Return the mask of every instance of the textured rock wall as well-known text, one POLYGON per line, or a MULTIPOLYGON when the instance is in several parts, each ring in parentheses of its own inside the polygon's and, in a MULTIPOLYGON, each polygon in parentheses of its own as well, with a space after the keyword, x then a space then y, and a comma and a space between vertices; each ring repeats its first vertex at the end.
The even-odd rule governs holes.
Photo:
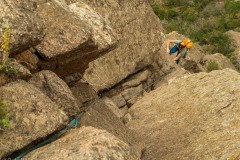
POLYGON ((71 131, 65 136, 60 139, 33 152, 23 158, 30 159, 46 159, 50 160, 61 159, 74 159, 88 160, 100 159, 123 160, 140 160, 140 156, 133 152, 131 147, 126 143, 104 130, 97 129, 92 127, 87 127, 83 126, 83 127, 71 131))
POLYGON ((131 1, 104 0, 100 0, 96 1, 92 0, 93 1, 84 1, 105 18, 104 19, 111 24, 113 29, 119 34, 119 42, 117 48, 105 55, 89 64, 89 68, 85 71, 84 75, 84 79, 86 80, 97 90, 108 88, 119 82, 130 74, 136 72, 144 67, 152 64, 155 55, 158 54, 157 52, 160 48, 162 42, 161 39, 161 33, 163 30, 161 24, 159 20, 153 12, 150 6, 146 0, 142 1, 135 0, 131 1))
POLYGON ((24 81, 16 81, 18 82, 13 82, 1 87, 0 90, 0 98, 6 106, 8 111, 9 117, 9 127, 5 128, 0 131, 0 156, 1 160, 4 156, 6 156, 16 151, 21 149, 29 144, 33 141, 44 138, 50 134, 66 125, 68 121, 68 117, 66 115, 63 111, 58 108, 60 107, 34 86, 24 81))
POLYGON ((218 53, 214 54, 204 56, 204 58, 202 60, 203 67, 207 69, 211 61, 212 62, 216 62, 217 65, 218 63, 218 69, 223 69, 228 68, 236 70, 235 66, 231 63, 230 59, 229 59, 222 54, 218 53))
MULTIPOLYGON (((10 28, 10 56, 16 58, 18 60, 26 60, 30 65, 32 61, 26 58, 26 54, 18 55, 22 52, 26 52, 26 50, 31 49, 31 54, 27 56, 37 55, 39 59, 35 67, 35 70, 40 70, 44 69, 53 71, 63 78, 76 72, 83 73, 88 66, 88 63, 115 48, 118 38, 116 34, 109 24, 96 12, 86 4, 80 1, 69 6, 65 1, 46 1, 36 0, 18 1, 10 0, 0 2, 1 23, 0 30, 1 35, 0 42, 4 41, 4 33, 7 23, 10 28)), ((31 66, 26 66, 31 69, 31 66)))
POLYGON ((99 14, 92 9, 86 4, 81 2, 72 4, 68 6, 64 1, 52 1, 39 5, 36 11, 41 20, 43 21, 44 27, 46 30, 46 35, 43 40, 36 48, 37 52, 45 59, 50 62, 43 61, 40 68, 48 69, 52 70, 62 77, 78 72, 82 73, 87 67, 89 62, 95 59, 108 50, 111 50, 116 45, 117 39, 116 35, 112 29, 99 14))
POLYGON ((141 100, 136 103, 129 109, 134 119, 128 123, 127 126, 134 131, 138 133, 142 138, 138 139, 146 144, 146 148, 142 160, 155 159, 164 159, 168 160, 177 159, 201 159, 205 160, 212 159, 239 159, 240 147, 240 132, 239 128, 240 122, 240 103, 239 99, 240 93, 240 76, 238 72, 230 69, 223 69, 225 70, 214 71, 207 73, 201 73, 185 76, 181 78, 173 80, 174 81, 169 80, 167 85, 158 88, 150 93, 145 95, 141 100))
POLYGON ((7 24, 10 28, 10 51, 11 55, 18 53, 38 44, 42 41, 45 34, 44 31, 41 21, 33 12, 33 9, 36 7, 33 2, 32 2, 28 0, 24 2, 16 0, 1 0, 0 3, 0 20, 1 18, 0 25, 0 42, 2 42, 4 38, 4 33, 7 24))

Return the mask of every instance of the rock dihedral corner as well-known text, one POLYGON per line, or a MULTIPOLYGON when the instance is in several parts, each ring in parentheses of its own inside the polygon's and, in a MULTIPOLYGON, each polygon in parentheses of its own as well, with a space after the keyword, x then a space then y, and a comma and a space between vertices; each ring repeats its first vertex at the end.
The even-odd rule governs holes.
POLYGON ((89 62, 99 57, 115 47, 118 39, 117 35, 107 22, 96 12, 92 9, 86 4, 82 2, 73 3, 69 5, 63 3, 61 4, 54 2, 45 3, 38 7, 37 11, 38 15, 43 22, 44 26, 46 30, 46 35, 41 43, 35 47, 42 57, 48 61, 42 63, 42 67, 45 69, 49 69, 48 66, 50 66, 52 71, 56 72, 59 76, 64 77, 77 72, 83 73, 87 67, 89 62))

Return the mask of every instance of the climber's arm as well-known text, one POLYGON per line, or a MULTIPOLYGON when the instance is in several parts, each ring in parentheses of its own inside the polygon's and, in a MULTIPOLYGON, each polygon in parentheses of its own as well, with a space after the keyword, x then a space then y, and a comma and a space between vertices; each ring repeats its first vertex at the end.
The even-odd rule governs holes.
POLYGON ((174 58, 175 61, 179 59, 180 57, 181 59, 181 54, 177 54, 179 55, 174 58))
POLYGON ((170 43, 174 43, 174 41, 172 40, 168 40, 167 43, 167 53, 171 52, 170 51, 170 43))

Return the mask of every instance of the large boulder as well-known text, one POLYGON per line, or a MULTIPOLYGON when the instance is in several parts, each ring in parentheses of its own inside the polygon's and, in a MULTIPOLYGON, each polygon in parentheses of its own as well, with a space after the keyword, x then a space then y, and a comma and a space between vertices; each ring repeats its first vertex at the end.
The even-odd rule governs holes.
POLYGON ((222 54, 218 53, 215 54, 207 55, 203 57, 202 62, 203 67, 207 70, 211 69, 211 63, 215 63, 217 64, 215 69, 223 69, 228 68, 236 70, 235 66, 231 63, 230 59, 229 59, 222 54))
POLYGON ((9 155, 15 151, 19 150, 23 148, 33 142, 45 137, 61 128, 67 124, 68 118, 64 112, 60 110, 58 105, 50 100, 49 98, 38 89, 32 85, 24 81, 16 81, 8 84, 0 88, 0 98, 2 102, 6 107, 8 111, 9 119, 9 126, 1 131, 0 132, 0 157, 1 159, 5 156, 9 155))
POLYGON ((10 28, 10 42, 9 46, 11 55, 25 50, 40 43, 44 36, 44 32, 42 24, 39 18, 35 15, 33 11, 36 7, 35 3, 29 0, 25 1, 15 0, 10 0, 6 1, 0 1, 0 17, 1 21, 0 28, 1 42, 3 41, 4 37, 5 36, 3 36, 7 26, 10 28))
POLYGON ((96 128, 83 126, 82 128, 72 130, 65 136, 50 144, 40 148, 32 152, 23 158, 30 159, 47 159, 51 160, 58 159, 70 159, 89 160, 100 159, 123 160, 140 160, 140 156, 126 143, 113 135, 109 133, 105 130, 97 129, 96 128))
POLYGON ((26 51, 20 53, 15 56, 14 55, 14 59, 23 65, 30 71, 31 71, 31 73, 37 72, 39 70, 38 65, 38 64, 40 61, 40 60, 36 54, 34 54, 35 52, 36 51, 32 48, 28 50, 24 50, 26 51))
POLYGON ((112 112, 110 107, 102 100, 97 100, 97 99, 91 103, 90 102, 87 106, 86 112, 79 122, 80 127, 81 126, 91 126, 97 128, 106 130, 123 141, 132 146, 138 150, 138 152, 141 152, 142 147, 141 142, 137 142, 138 136, 137 134, 125 126, 119 118, 112 112))
POLYGON ((75 83, 71 85, 70 84, 70 88, 73 94, 77 99, 80 103, 86 103, 98 98, 98 95, 89 84, 79 81, 75 83))
POLYGON ((87 105, 85 109, 86 113, 81 116, 78 116, 80 128, 68 131, 65 135, 57 140, 48 145, 42 147, 33 151, 24 157, 22 158, 33 159, 56 159, 60 158, 74 159, 78 157, 77 159, 94 159, 94 157, 98 159, 104 158, 111 159, 129 159, 136 160, 140 159, 143 149, 143 145, 137 141, 137 134, 129 129, 122 123, 118 117, 114 115, 109 106, 104 101, 96 99, 87 105))
POLYGON ((96 12, 92 9, 86 4, 82 2, 72 4, 68 6, 64 1, 48 1, 50 2, 42 3, 36 10, 37 14, 43 22, 44 27, 46 30, 46 35, 41 43, 35 47, 41 57, 45 60, 40 64, 41 68, 48 69, 52 70, 62 77, 78 72, 82 73, 86 69, 89 62, 97 58, 102 54, 108 50, 111 50, 116 45, 117 41, 117 36, 112 29, 108 23, 96 12))
POLYGON ((139 134, 140 140, 146 144, 146 149, 142 157, 143 160, 156 159, 172 160, 173 159, 200 159, 204 160, 213 159, 239 159, 240 147, 240 125, 240 98, 240 74, 234 70, 228 69, 214 71, 207 73, 203 72, 186 76, 178 79, 147 94, 130 108, 130 112, 134 119, 126 125, 139 134))
POLYGON ((18 79, 22 79, 26 80, 30 78, 32 75, 29 70, 19 63, 17 62, 11 62, 7 64, 6 67, 8 67, 8 70, 6 70, 0 73, 0 86, 1 86, 8 83, 15 81, 18 79))
POLYGON ((60 107, 60 109, 64 111, 69 117, 71 116, 75 116, 80 113, 79 112, 80 102, 79 105, 77 100, 66 83, 61 79, 54 73, 50 71, 46 70, 41 71, 33 75, 33 77, 27 81, 31 84, 32 84, 40 90, 46 95, 54 102, 60 107))
POLYGON ((116 84, 125 78, 129 75, 136 72, 153 63, 155 56, 161 55, 158 52, 162 43, 161 38, 161 31, 163 31, 160 21, 156 15, 155 15, 147 1, 143 1, 135 0, 129 1, 107 0, 89 1, 83 0, 103 17, 108 23, 112 24, 112 28, 119 34, 120 39, 117 48, 114 50, 92 62, 89 64, 89 68, 85 71, 83 76, 85 80, 97 90, 97 91, 109 88, 116 84))

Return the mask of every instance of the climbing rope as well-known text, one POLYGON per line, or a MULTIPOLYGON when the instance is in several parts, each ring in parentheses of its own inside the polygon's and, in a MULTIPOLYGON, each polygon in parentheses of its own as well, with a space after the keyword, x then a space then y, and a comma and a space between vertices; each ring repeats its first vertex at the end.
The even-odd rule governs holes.
POLYGON ((55 134, 50 137, 42 142, 31 148, 21 154, 15 158, 13 159, 16 160, 21 160, 21 158, 22 158, 29 153, 36 149, 41 147, 54 141, 64 134, 64 133, 68 132, 66 131, 72 128, 72 127, 76 128, 78 125, 78 121, 82 116, 84 113, 85 112, 89 110, 91 106, 92 106, 100 99, 95 99, 92 101, 93 102, 89 104, 84 111, 80 112, 80 113, 77 117, 73 118, 67 126, 67 127, 55 134))
MULTIPOLYGON (((78 125, 78 121, 82 116, 83 114, 89 110, 91 106, 93 106, 96 102, 100 100, 99 98, 95 98, 90 104, 86 104, 86 108, 83 112, 82 110, 79 115, 71 120, 71 121, 67 126, 67 127, 55 134, 50 137, 42 142, 33 147, 26 151, 21 154, 15 158, 13 159, 15 160, 19 160, 29 153, 36 149, 41 147, 54 141, 67 132, 67 130, 71 129, 72 127, 76 128, 78 125)), ((156 83, 158 82, 164 77, 168 74, 172 72, 172 69, 169 70, 169 71, 165 73, 157 79, 143 88, 143 90, 144 90, 152 86, 156 83)), ((137 93, 134 95, 132 96, 136 96, 143 91, 139 91, 141 92, 137 93)), ((84 106, 85 105, 81 106, 84 107, 84 106)))

